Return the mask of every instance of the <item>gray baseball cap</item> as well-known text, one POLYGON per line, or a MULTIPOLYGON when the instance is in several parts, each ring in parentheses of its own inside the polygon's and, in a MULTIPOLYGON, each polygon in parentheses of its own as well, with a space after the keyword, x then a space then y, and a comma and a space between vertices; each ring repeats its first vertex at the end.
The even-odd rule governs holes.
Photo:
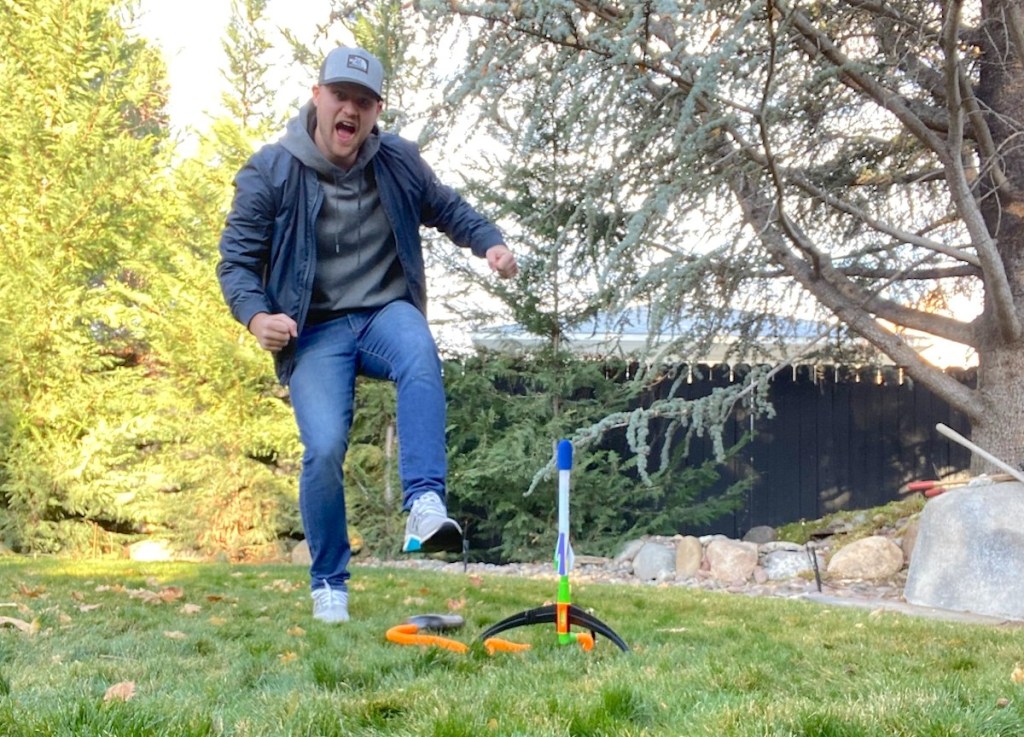
POLYGON ((349 82, 361 85, 370 90, 378 99, 382 99, 381 93, 384 73, 382 64, 377 58, 364 49, 348 47, 338 47, 328 53, 321 67, 318 84, 327 84, 349 82))

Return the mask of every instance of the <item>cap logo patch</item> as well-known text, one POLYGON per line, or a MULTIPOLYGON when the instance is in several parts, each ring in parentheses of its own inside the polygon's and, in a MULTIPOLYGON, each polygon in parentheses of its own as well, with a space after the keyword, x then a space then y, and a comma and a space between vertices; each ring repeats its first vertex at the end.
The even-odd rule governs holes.
POLYGON ((357 70, 365 74, 369 74, 369 65, 367 60, 363 57, 353 56, 350 55, 347 60, 347 64, 348 68, 357 70))

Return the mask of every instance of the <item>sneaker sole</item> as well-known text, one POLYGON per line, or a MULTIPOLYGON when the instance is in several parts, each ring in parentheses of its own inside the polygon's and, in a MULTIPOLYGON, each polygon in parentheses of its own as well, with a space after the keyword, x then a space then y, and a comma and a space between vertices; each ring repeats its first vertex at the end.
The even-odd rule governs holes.
POLYGON ((350 621, 350 615, 346 614, 342 616, 336 615, 320 615, 322 616, 313 615, 314 620, 327 624, 336 624, 350 621))
POLYGON ((406 541, 403 547, 403 552, 407 553, 462 552, 463 538, 461 529, 454 522, 448 522, 439 527, 435 533, 428 538, 421 540, 417 538, 412 538, 406 541))

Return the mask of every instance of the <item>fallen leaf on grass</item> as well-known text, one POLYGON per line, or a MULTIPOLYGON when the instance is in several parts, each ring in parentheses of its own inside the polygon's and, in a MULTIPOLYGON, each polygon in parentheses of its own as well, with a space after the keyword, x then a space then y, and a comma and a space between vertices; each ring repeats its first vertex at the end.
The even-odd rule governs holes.
POLYGON ((13 608, 17 609, 20 613, 28 615, 33 613, 32 609, 23 603, 19 602, 11 602, 9 603, 0 603, 0 608, 13 608))
POLYGON ((187 635, 183 632, 179 631, 164 631, 163 635, 169 639, 176 640, 183 640, 187 639, 187 635))
POLYGON ((184 590, 180 587, 169 586, 157 591, 146 589, 129 589, 127 592, 130 598, 137 598, 149 604, 153 604, 170 603, 184 596, 184 590))
POLYGON ((139 599, 148 604, 159 604, 163 602, 155 592, 147 589, 129 589, 126 592, 130 598, 139 599))
POLYGON ((0 627, 7 626, 11 626, 27 634, 32 635, 36 634, 39 630, 40 626, 38 620, 34 620, 30 623, 23 620, 11 617, 0 617, 0 627))
POLYGON ((289 663, 294 661, 298 659, 298 654, 293 651, 288 651, 278 656, 281 663, 289 663))
POLYGON ((305 636, 306 632, 302 627, 296 625, 288 629, 287 631, 287 635, 299 637, 305 636))
POLYGON ((136 684, 132 681, 126 681, 110 686, 106 691, 103 699, 105 702, 112 701, 127 701, 134 697, 136 692, 136 684))
POLYGON ((465 597, 462 597, 458 599, 448 599, 447 606, 449 611, 458 611, 463 609, 467 603, 465 597))
POLYGON ((219 617, 214 616, 209 618, 209 623, 214 626, 221 626, 227 623, 227 621, 225 618, 219 617))
POLYGON ((28 598, 37 598, 42 595, 46 591, 45 587, 41 586, 33 588, 30 588, 23 583, 19 583, 18 589, 22 595, 28 598))
POLYGON ((307 585, 302 582, 294 582, 283 579, 276 579, 270 584, 264 586, 263 591, 280 591, 285 593, 289 593, 305 587, 307 585))
POLYGON ((102 604, 93 604, 89 605, 87 604, 83 604, 78 607, 78 611, 85 613, 91 611, 101 608, 102 604))
POLYGON ((167 604, 182 598, 184 595, 184 591, 181 587, 173 586, 169 586, 160 590, 158 593, 159 598, 167 604))
POLYGON ((1011 681, 1018 684, 1024 684, 1024 667, 1017 663, 1011 675, 1011 681))
POLYGON ((478 575, 471 575, 469 578, 469 583, 473 586, 478 588, 482 586, 484 582, 483 578, 478 575))
POLYGON ((202 611, 202 607, 198 605, 192 604, 184 604, 181 608, 181 613, 188 615, 192 615, 197 614, 202 611))

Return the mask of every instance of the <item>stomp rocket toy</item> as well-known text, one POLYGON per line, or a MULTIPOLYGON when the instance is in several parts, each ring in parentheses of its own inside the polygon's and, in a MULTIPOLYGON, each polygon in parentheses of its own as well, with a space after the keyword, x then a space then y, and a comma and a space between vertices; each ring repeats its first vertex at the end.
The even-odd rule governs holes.
MULTIPOLYGON (((569 574, 573 566, 573 553, 569 535, 569 499, 570 479, 573 461, 573 446, 569 440, 560 440, 557 449, 558 486, 558 534, 553 562, 560 578, 556 603, 523 611, 497 622, 479 636, 489 655, 499 651, 513 652, 529 649, 530 645, 515 643, 496 636, 500 633, 523 626, 554 623, 559 644, 578 643, 584 651, 589 651, 594 647, 596 635, 602 635, 625 652, 630 648, 608 625, 582 609, 572 604, 569 574), (586 632, 571 632, 572 625, 585 628, 586 632)), ((434 645, 457 652, 466 652, 469 648, 459 641, 435 635, 420 634, 421 630, 443 631, 462 627, 463 621, 461 617, 450 615, 420 615, 390 629, 387 634, 387 639, 398 644, 414 645, 434 645)))

